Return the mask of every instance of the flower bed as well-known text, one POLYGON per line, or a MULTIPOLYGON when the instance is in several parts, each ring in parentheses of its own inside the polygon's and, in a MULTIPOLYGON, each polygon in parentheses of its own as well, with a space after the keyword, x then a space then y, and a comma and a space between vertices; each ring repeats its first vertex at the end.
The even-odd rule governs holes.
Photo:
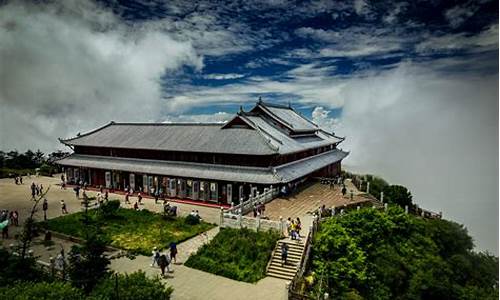
POLYGON ((273 231, 265 232, 257 232, 246 229, 241 229, 221 228, 221 230, 215 238, 208 244, 200 248, 197 253, 189 258, 185 264, 187 266, 240 281, 251 282, 255 282, 265 277, 266 267, 277 241, 280 238, 279 233, 273 231))
MULTIPOLYGON (((106 215, 104 218, 97 209, 89 210, 88 215, 92 223, 102 231, 103 238, 112 246, 124 249, 133 253, 146 255, 150 255, 154 246, 160 249, 166 248, 172 242, 179 243, 214 227, 215 225, 203 222, 199 224, 191 225, 187 223, 183 217, 169 218, 165 218, 161 215, 146 210, 138 211, 130 209, 119 208, 113 215, 106 215)), ((44 225, 47 229, 58 232, 77 237, 84 238, 86 233, 83 221, 84 215, 83 211, 77 213, 63 216, 48 220, 44 225)))

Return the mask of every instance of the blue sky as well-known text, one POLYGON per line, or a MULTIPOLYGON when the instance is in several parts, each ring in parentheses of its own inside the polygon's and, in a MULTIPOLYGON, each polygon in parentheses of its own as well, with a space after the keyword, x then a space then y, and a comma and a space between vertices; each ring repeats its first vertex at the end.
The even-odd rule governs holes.
POLYGON ((416 203, 467 225, 479 249, 498 252, 498 1, 280 1, 143 1, 48 0, 44 1, 0 1, 0 146, 3 150, 37 148, 48 151, 64 147, 56 139, 69 137, 98 127, 110 121, 171 122, 210 122, 227 120, 242 106, 248 109, 260 97, 269 102, 290 103, 302 114, 327 129, 347 137, 340 147, 351 151, 343 166, 350 170, 381 175, 391 182, 410 187, 416 203))

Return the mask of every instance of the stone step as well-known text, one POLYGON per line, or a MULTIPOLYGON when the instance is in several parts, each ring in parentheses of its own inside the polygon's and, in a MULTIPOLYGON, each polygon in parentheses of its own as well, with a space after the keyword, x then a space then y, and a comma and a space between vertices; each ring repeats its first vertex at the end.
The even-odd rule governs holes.
MULTIPOLYGON (((290 250, 289 248, 288 252, 289 256, 291 254, 295 254, 301 256, 303 252, 302 250, 290 250)), ((281 248, 277 248, 279 249, 276 249, 275 253, 279 252, 280 254, 281 252, 281 248)))
POLYGON ((293 279, 294 275, 284 275, 276 273, 268 273, 267 276, 273 277, 286 280, 291 281, 293 279))
POLYGON ((304 248, 304 243, 300 242, 293 241, 287 240, 280 240, 278 243, 280 247, 282 243, 286 243, 290 248, 304 248))
MULTIPOLYGON (((291 261, 295 261, 297 262, 301 260, 301 256, 292 256, 288 255, 287 258, 287 260, 291 261)), ((277 255, 273 256, 273 260, 281 260, 281 254, 275 254, 277 255)))
POLYGON ((275 261, 271 262, 270 267, 270 268, 273 267, 283 268, 295 272, 295 271, 297 268, 298 264, 296 263, 291 262, 287 260, 287 264, 286 264, 282 266, 281 261, 275 261))
POLYGON ((295 274, 297 270, 296 268, 290 269, 279 266, 273 266, 268 269, 268 273, 276 273, 284 275, 295 275, 295 274))

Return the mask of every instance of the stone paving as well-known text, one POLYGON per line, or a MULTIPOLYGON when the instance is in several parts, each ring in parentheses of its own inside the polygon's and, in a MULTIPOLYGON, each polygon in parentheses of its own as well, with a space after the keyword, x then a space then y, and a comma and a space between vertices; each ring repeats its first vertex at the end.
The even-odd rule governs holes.
POLYGON ((309 215, 323 205, 328 208, 333 206, 340 207, 345 204, 365 202, 366 198, 360 196, 361 193, 356 188, 349 180, 346 180, 347 195, 343 196, 341 192, 341 186, 335 185, 332 189, 329 185, 316 182, 311 182, 298 193, 287 198, 280 197, 265 205, 265 215, 272 220, 277 220, 281 217, 285 220, 289 217, 295 218, 298 217, 302 218, 307 215, 309 215), (350 191, 353 190, 353 200, 350 199, 350 191))

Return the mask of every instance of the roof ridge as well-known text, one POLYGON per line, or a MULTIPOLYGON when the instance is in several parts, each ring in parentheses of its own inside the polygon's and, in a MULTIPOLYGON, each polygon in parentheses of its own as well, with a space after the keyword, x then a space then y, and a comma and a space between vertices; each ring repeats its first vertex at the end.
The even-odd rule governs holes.
MULTIPOLYGON (((263 132, 264 132, 260 127, 250 120, 243 115, 240 115, 240 116, 244 121, 249 122, 252 127, 256 130, 261 138, 269 148, 275 152, 277 152, 279 151, 279 147, 277 147, 271 144, 269 140, 264 136, 263 132)), ((272 137, 275 139, 277 138, 272 137)))
POLYGON ((172 125, 174 126, 183 125, 194 126, 199 125, 216 126, 220 126, 226 123, 227 122, 117 122, 113 122, 113 125, 135 125, 156 126, 168 126, 172 125))
POLYGON ((58 138, 58 139, 61 143, 66 144, 65 142, 74 140, 82 137, 87 136, 94 133, 99 131, 116 123, 114 121, 110 121, 110 122, 102 126, 90 131, 83 134, 79 134, 79 132, 76 137, 66 139, 58 138))

